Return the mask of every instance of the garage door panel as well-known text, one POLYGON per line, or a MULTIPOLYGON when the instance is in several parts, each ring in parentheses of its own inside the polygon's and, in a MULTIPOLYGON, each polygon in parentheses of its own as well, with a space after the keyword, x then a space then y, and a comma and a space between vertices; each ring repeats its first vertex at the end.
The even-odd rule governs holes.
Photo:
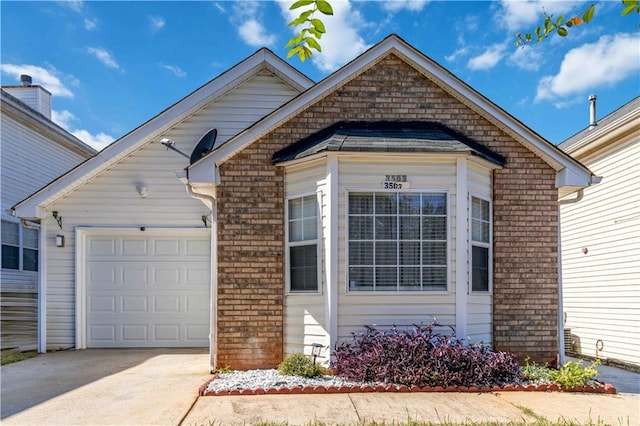
POLYGON ((155 236, 148 234, 143 237, 89 237, 87 247, 86 282, 87 292, 87 347, 132 347, 209 346, 210 241, 207 234, 201 237, 155 236))

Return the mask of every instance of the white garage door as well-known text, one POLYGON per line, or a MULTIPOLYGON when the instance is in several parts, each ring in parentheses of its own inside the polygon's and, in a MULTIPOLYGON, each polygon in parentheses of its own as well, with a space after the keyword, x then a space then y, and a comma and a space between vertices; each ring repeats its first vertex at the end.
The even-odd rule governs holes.
POLYGON ((87 347, 205 347, 209 345, 210 255, 210 238, 208 232, 153 232, 148 230, 120 236, 100 235, 88 236, 86 248, 86 277, 87 347))

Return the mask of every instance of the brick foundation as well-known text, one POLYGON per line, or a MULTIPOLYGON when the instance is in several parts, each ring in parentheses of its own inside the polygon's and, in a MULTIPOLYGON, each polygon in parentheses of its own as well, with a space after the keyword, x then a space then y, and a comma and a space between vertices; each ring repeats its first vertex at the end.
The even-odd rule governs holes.
POLYGON ((390 55, 369 69, 240 152, 220 167, 220 184, 218 188, 218 317, 217 340, 218 366, 230 366, 235 369, 275 367, 283 358, 284 237, 284 194, 282 170, 270 164, 274 152, 339 120, 414 120, 437 121, 472 138, 504 156, 508 164, 494 174, 494 347, 541 360, 553 359, 557 351, 557 208, 554 170, 510 137, 441 89, 398 58, 390 55))

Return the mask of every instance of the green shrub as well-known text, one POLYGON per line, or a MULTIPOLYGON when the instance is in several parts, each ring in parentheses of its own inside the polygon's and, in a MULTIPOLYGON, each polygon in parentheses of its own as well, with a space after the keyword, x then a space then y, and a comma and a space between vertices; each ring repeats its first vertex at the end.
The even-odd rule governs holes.
POLYGON ((306 377, 310 378, 320 376, 324 374, 324 368, 319 365, 313 363, 311 359, 301 353, 296 353, 289 356, 278 366, 278 370, 281 375, 290 375, 306 377))
POLYGON ((520 376, 521 380, 528 382, 537 383, 549 383, 553 381, 551 375, 551 371, 547 364, 543 365, 539 365, 534 362, 531 362, 529 356, 525 360, 525 365, 520 367, 520 376))
POLYGON ((582 366, 582 361, 575 362, 571 361, 568 361, 558 369, 550 371, 552 380, 560 385, 568 387, 575 386, 585 385, 592 379, 598 375, 597 365, 600 365, 600 360, 596 360, 590 366, 582 366))

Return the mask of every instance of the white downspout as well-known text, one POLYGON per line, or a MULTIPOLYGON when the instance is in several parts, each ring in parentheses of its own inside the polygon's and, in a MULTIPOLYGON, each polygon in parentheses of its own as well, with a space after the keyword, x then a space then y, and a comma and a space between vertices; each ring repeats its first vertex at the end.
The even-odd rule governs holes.
POLYGON ((46 353, 47 343, 47 302, 46 304, 47 292, 47 235, 46 220, 42 219, 39 230, 39 248, 38 287, 38 316, 37 339, 37 353, 46 353))
POLYGON ((210 248, 211 252, 211 262, 210 266, 211 270, 210 307, 210 330, 209 341, 210 363, 210 372, 213 373, 217 367, 217 284, 218 280, 217 243, 217 203, 215 197, 209 195, 194 192, 191 184, 187 180, 185 184, 188 194, 194 198, 199 199, 207 204, 205 200, 209 202, 211 211, 211 244, 210 248))
POLYGON ((563 293, 562 268, 562 249, 561 226, 561 206, 564 205, 573 204, 581 201, 584 195, 584 190, 580 189, 577 193, 575 198, 571 199, 558 201, 558 247, 557 251, 558 261, 558 311, 559 355, 558 364, 559 366, 564 364, 566 360, 564 330, 563 293))

